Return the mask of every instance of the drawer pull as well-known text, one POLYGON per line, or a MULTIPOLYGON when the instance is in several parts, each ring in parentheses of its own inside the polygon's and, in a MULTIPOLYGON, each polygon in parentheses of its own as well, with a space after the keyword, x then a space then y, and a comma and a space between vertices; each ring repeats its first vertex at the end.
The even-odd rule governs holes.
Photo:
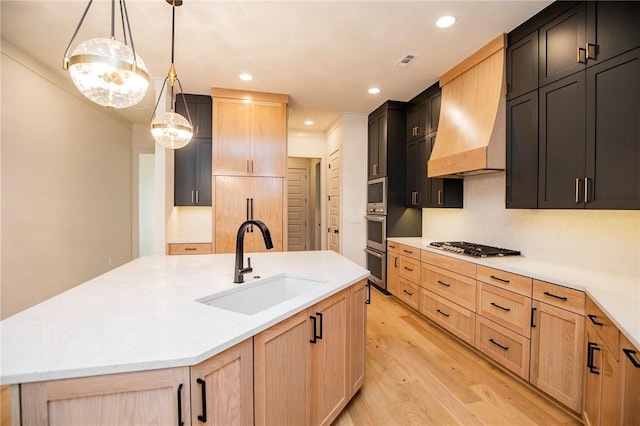
POLYGON ((408 271, 413 272, 413 269, 405 266, 403 268, 408 271))
POLYGON ((493 302, 489 303, 493 306, 505 311, 508 312, 510 311, 510 308, 506 308, 497 304, 493 302))
POLYGON ((187 247, 183 249, 186 251, 195 251, 198 249, 194 247, 187 247))
POLYGON ((567 297, 561 296, 556 295, 546 291, 542 294, 561 300, 566 301, 569 299, 567 297))
POLYGON ((588 317, 591 321, 593 325, 600 326, 604 326, 605 324, 601 322, 597 321, 596 322, 597 315, 589 314, 588 317))
POLYGON ((411 254, 413 254, 413 251, 405 249, 403 249, 403 252, 411 254))
POLYGON ((442 285, 446 287, 450 287, 450 284, 444 282, 440 280, 437 281, 437 282, 442 285))
POLYGON ((405 289, 403 289, 403 292, 410 296, 413 296, 413 293, 405 289))
POLYGON ((640 368, 640 363, 637 361, 635 359, 633 355, 637 353, 636 352, 635 350, 627 349, 623 349, 623 351, 625 354, 629 359, 635 368, 640 368))
POLYGON ((489 341, 490 342, 495 345, 499 347, 504 350, 509 350, 509 347, 503 345, 497 342, 492 338, 490 338, 489 341))
POLYGON ((451 315, 446 313, 445 313, 439 309, 436 309, 437 312, 442 315, 446 317, 448 317, 451 315))
POLYGON ((509 280, 500 278, 493 275, 492 275, 489 277, 498 281, 505 282, 503 283, 508 283, 511 281, 509 280))

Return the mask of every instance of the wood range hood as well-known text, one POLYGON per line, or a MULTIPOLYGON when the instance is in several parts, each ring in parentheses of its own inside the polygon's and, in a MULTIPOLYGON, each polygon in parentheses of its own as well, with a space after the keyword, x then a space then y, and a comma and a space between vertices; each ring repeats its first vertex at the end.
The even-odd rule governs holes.
POLYGON ((441 112, 435 143, 428 164, 428 177, 439 177, 455 175, 471 175, 505 169, 506 123, 506 102, 505 57, 506 35, 503 33, 439 78, 442 91, 441 112))

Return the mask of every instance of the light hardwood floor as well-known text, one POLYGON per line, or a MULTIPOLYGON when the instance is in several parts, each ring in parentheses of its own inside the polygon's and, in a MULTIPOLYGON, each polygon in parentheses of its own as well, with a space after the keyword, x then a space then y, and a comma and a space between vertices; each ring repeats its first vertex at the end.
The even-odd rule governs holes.
POLYGON ((579 421, 513 377, 496 367, 465 345, 411 311, 394 299, 372 289, 372 300, 368 313, 366 378, 362 388, 336 420, 333 426, 398 425, 580 425, 579 421))

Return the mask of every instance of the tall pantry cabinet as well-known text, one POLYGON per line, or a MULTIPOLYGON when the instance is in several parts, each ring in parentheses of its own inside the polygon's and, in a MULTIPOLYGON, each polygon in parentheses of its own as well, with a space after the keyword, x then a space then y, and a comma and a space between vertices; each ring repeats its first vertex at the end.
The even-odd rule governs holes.
MULTIPOLYGON (((213 112, 213 144, 212 148, 213 166, 213 237, 215 253, 230 253, 235 250, 236 234, 239 227, 244 221, 251 219, 263 221, 270 231, 275 250, 280 251, 286 250, 285 180, 287 169, 287 130, 286 115, 288 95, 212 88, 213 112)), ((245 238, 245 251, 250 252, 266 251, 260 230, 248 228, 245 238)))

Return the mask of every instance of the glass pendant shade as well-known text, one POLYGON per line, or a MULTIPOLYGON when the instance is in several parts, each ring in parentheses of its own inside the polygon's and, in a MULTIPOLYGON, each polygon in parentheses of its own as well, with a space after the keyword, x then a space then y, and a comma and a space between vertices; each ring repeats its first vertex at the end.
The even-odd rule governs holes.
POLYGON ((145 65, 142 59, 136 55, 136 64, 134 68, 134 53, 130 47, 112 38, 95 38, 86 41, 77 46, 69 59, 69 71, 73 82, 79 91, 92 101, 104 107, 110 107, 118 109, 130 107, 138 103, 144 98, 149 86, 149 76, 145 65))
POLYGON ((151 132, 153 137, 160 146, 171 149, 178 149, 187 145, 192 140, 192 126, 189 121, 179 114, 174 112, 165 112, 155 117, 151 124, 151 132))

